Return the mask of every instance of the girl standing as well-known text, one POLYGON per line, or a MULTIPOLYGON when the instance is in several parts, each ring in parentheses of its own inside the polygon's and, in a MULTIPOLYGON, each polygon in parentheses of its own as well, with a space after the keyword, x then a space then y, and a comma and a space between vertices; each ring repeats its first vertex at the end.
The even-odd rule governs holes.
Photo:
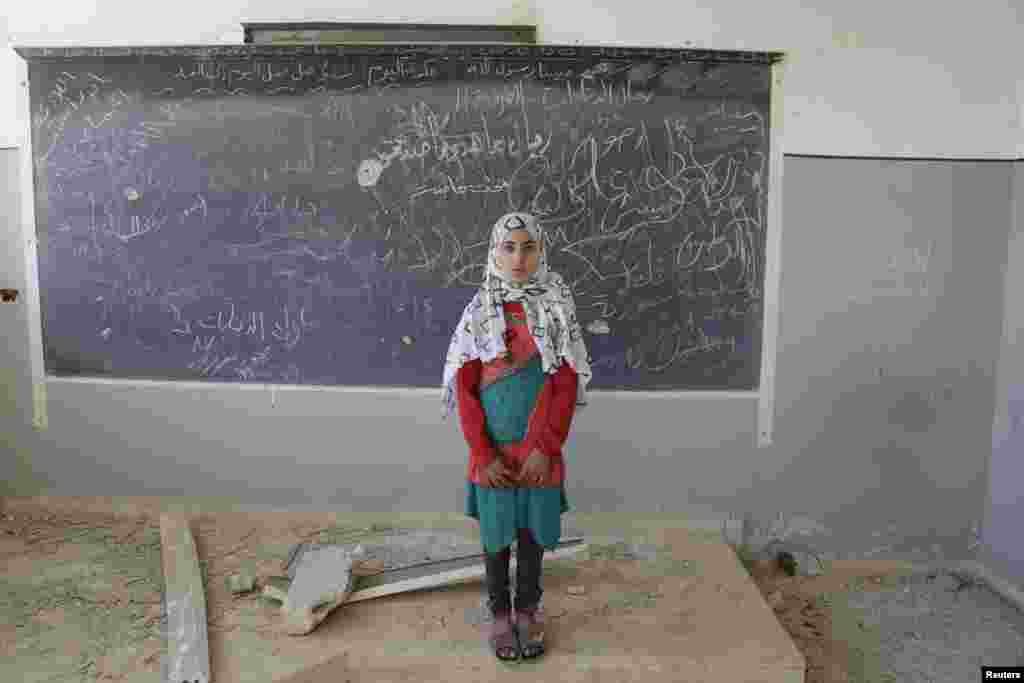
POLYGON ((589 358, 577 318, 572 293, 559 275, 548 271, 544 240, 536 217, 518 211, 502 216, 493 226, 485 280, 464 311, 450 343, 444 373, 445 418, 457 401, 461 427, 470 448, 465 513, 479 521, 485 557, 488 606, 494 618, 489 640, 493 654, 503 661, 543 655, 540 575, 543 550, 556 548, 561 532, 561 514, 570 510, 564 488, 565 469, 561 451, 577 406, 586 405, 585 388, 591 377, 589 358), (509 587, 509 565, 513 540, 518 540, 514 613, 509 587))

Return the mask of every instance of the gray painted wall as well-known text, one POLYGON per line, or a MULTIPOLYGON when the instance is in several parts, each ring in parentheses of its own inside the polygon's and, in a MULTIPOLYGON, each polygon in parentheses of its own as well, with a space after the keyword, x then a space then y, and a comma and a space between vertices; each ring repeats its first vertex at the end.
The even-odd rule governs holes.
POLYGON ((31 440, 32 405, 29 357, 28 319, 25 299, 26 281, 21 213, 20 149, 0 149, 0 240, 3 246, 0 255, 0 288, 17 288, 21 293, 15 303, 0 303, 0 326, 5 342, 0 348, 0 432, 0 467, 3 471, 1 495, 28 495, 38 491, 46 484, 44 475, 33 475, 30 448, 31 440))
POLYGON ((1000 355, 997 372, 995 413, 986 515, 983 531, 984 545, 978 558, 993 571, 1005 577, 1014 577, 1024 585, 1024 534, 1021 529, 1024 518, 1024 308, 1020 296, 1024 289, 1024 167, 1018 164, 1014 175, 1013 218, 1004 283, 1006 298, 1000 355))
MULTIPOLYGON (((986 509, 991 451, 997 367, 1004 316, 1004 268, 1011 222, 1013 165, 1007 162, 903 161, 786 157, 784 174, 781 303, 774 446, 756 449, 756 400, 618 396, 593 392, 590 406, 577 417, 566 451, 570 502, 577 512, 674 513, 705 521, 745 510, 764 517, 783 512, 815 519, 833 534, 819 544, 856 554, 885 546, 894 555, 933 545, 943 557, 966 557, 971 523, 981 523, 986 509)), ((7 491, 19 495, 188 495, 277 508, 433 512, 461 510, 467 450, 454 424, 439 420, 439 392, 278 391, 274 405, 266 391, 50 383, 48 431, 32 431, 26 318, 22 302, 0 306, 6 343, 0 351, 0 371, 13 389, 0 403, 7 491)), ((16 150, 1 152, 4 244, 20 247, 16 150)), ((24 290, 23 265, 18 247, 3 251, 5 277, 24 290)), ((1019 219, 1011 284, 1024 282, 1019 219)), ((1015 361, 1004 352, 1004 370, 1024 367, 1017 344, 1015 361)), ((1007 529, 990 520, 993 539, 1007 529)))

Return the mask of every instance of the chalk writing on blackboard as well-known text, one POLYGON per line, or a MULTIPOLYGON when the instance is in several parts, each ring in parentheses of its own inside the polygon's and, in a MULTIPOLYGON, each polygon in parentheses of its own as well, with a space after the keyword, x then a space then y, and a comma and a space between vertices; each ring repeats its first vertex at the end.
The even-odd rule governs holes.
POLYGON ((490 223, 505 210, 528 210, 541 218, 551 267, 570 282, 595 363, 595 388, 755 388, 759 372, 768 174, 768 64, 748 58, 712 64, 709 52, 691 62, 673 51, 463 52, 426 49, 354 52, 264 47, 252 51, 118 51, 115 58, 75 50, 30 62, 33 144, 47 363, 49 372, 171 379, 436 386, 450 331, 483 275, 490 223))

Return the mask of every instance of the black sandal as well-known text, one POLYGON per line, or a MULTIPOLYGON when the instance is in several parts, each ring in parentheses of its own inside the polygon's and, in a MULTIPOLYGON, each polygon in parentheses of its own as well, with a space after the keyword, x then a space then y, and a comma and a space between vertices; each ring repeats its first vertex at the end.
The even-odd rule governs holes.
POLYGON ((520 659, 521 655, 516 629, 511 621, 510 614, 503 617, 495 617, 491 627, 491 631, 488 637, 488 643, 492 652, 496 658, 502 661, 516 661, 520 659))

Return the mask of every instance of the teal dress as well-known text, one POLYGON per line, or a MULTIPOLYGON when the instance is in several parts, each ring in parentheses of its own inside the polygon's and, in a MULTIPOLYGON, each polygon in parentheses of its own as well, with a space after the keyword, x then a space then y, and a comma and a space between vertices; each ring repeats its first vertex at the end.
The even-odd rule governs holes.
MULTIPOLYGON (((564 487, 535 487, 491 488, 478 486, 467 479, 465 514, 479 521, 481 536, 486 553, 494 553, 511 546, 521 528, 530 529, 536 542, 549 551, 556 548, 561 535, 561 515, 570 510, 564 487)), ((495 444, 518 442, 525 438, 530 417, 546 378, 539 354, 533 362, 511 375, 503 378, 481 390, 480 399, 486 418, 487 434, 495 444)))

